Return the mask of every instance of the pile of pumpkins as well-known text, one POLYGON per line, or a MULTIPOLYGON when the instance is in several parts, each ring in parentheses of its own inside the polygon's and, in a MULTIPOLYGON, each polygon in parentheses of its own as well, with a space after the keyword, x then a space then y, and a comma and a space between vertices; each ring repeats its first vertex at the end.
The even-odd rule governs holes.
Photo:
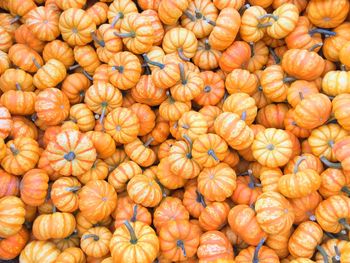
POLYGON ((53 0, 0 0, 0 262, 45 263, 168 263, 172 262, 229 263, 350 263, 350 21, 350 0, 53 0))

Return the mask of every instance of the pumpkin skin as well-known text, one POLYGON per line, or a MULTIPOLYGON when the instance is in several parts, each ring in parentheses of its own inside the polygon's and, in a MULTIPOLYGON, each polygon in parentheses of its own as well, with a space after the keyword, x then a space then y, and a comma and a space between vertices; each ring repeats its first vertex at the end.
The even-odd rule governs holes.
POLYGON ((187 8, 189 4, 189 2, 185 0, 177 1, 168 0, 164 0, 159 2, 158 13, 160 20, 166 25, 175 25, 180 17, 181 17, 183 13, 187 8))
POLYGON ((18 89, 24 91, 33 91, 34 89, 33 83, 33 79, 31 75, 20 69, 8 69, 1 75, 0 80, 0 89, 4 92, 8 91, 9 90, 16 90, 18 89))
POLYGON ((230 242, 226 236, 222 232, 218 231, 207 231, 200 236, 199 245, 197 251, 197 255, 200 261, 207 262, 212 262, 226 260, 229 262, 233 260, 234 255, 232 246, 230 242))
POLYGON ((173 261, 177 261, 184 260, 188 257, 191 257, 195 255, 199 242, 201 232, 200 228, 196 225, 187 220, 182 220, 178 219, 180 220, 169 221, 160 229, 159 236, 160 250, 165 258, 173 261))
POLYGON ((288 244, 288 248, 292 256, 297 257, 311 258, 315 252, 315 248, 322 242, 323 232, 321 227, 316 223, 311 221, 307 221, 300 224, 293 233, 290 238, 288 244))
POLYGON ((226 72, 230 72, 236 69, 241 68, 246 68, 248 63, 251 56, 251 50, 250 45, 243 41, 236 41, 224 51, 219 61, 219 65, 222 70, 226 72))
POLYGON ((95 124, 95 118, 93 112, 89 109, 87 105, 82 103, 81 103, 73 105, 70 109, 69 115, 69 119, 78 125, 80 131, 81 131, 85 132, 90 131, 94 128, 95 124))
MULTIPOLYGON (((349 244, 348 241, 336 239, 329 239, 320 246, 325 250, 325 251, 328 257, 328 260, 333 260, 331 259, 338 255, 339 256, 338 252, 340 253, 340 258, 343 254, 346 256, 348 249, 349 244), (335 250, 335 247, 339 248, 338 249, 337 253, 335 250)), ((322 262, 324 259, 321 253, 319 252, 317 252, 316 257, 316 262, 322 262)))
POLYGON ((11 115, 9 111, 6 107, 0 106, 0 137, 3 139, 7 138, 9 135, 13 127, 13 122, 11 118, 11 115))
POLYGON ((81 189, 78 194, 79 202, 79 209, 84 217, 88 219, 98 221, 102 220, 106 218, 113 212, 116 207, 117 203, 117 194, 114 189, 112 185, 103 180, 93 180, 86 183, 81 189), (101 209, 96 209, 99 207, 101 209))
POLYGON ((42 241, 34 240, 27 244, 20 254, 20 261, 26 263, 38 261, 36 262, 43 262, 52 263, 56 262, 56 260, 61 252, 55 245, 54 243, 47 241, 42 241))
POLYGON ((256 121, 257 123, 262 125, 267 128, 271 128, 284 129, 284 120, 289 108, 286 104, 279 103, 277 104, 270 104, 260 109, 259 109, 258 113, 256 117, 256 121))
POLYGON ((349 85, 350 78, 350 74, 349 76, 348 72, 342 71, 330 71, 328 72, 327 72, 322 80, 322 91, 326 94, 330 96, 334 96, 341 95, 350 91, 349 89, 350 83, 349 85))
MULTIPOLYGON (((275 251, 265 246, 261 246, 258 252, 257 258, 258 262, 265 263, 278 263, 279 259, 275 251)), ((248 248, 241 250, 237 257, 236 256, 235 261, 238 263, 249 262, 253 262, 254 258, 254 255, 257 248, 252 246, 249 246, 248 248)))
POLYGON ((198 47, 196 52, 193 58, 192 59, 193 63, 201 69, 205 70, 209 70, 217 68, 220 57, 222 53, 218 50, 214 49, 210 46, 209 41, 208 39, 203 39, 198 41, 198 47))
POLYGON ((102 23, 106 22, 107 18, 108 6, 106 3, 96 2, 96 3, 89 7, 86 11, 93 19, 94 22, 97 26, 102 24, 102 23))
POLYGON ((56 208, 63 212, 73 212, 78 209, 78 197, 76 193, 81 188, 81 184, 80 183, 76 178, 72 177, 63 177, 59 178, 52 184, 50 193, 51 199, 56 208))
POLYGON ((262 230, 268 234, 276 234, 280 233, 289 229, 293 223, 295 215, 292 207, 287 199, 280 194, 276 192, 263 192, 257 199, 255 204, 255 208, 257 220, 262 230))
POLYGON ((240 35, 244 41, 249 42, 256 42, 262 39, 266 30, 265 28, 261 27, 262 23, 259 19, 260 16, 266 15, 266 11, 260 6, 255 5, 249 8, 242 14, 240 31, 240 35))
POLYGON ((223 104, 222 110, 225 112, 232 112, 237 114, 242 117, 240 118, 243 120, 249 125, 252 124, 256 116, 257 112, 257 108, 255 104, 255 100, 245 93, 234 93, 227 97, 223 104))
POLYGON ((76 176, 84 173, 90 169, 96 159, 96 151, 91 140, 85 135, 75 130, 68 130, 58 133, 54 141, 50 141, 46 149, 47 153, 47 157, 49 161, 52 168, 57 172, 62 175, 67 176, 72 175, 76 176))
POLYGON ((302 100, 296 107, 294 111, 295 122, 301 127, 307 129, 313 129, 325 123, 328 119, 330 115, 331 111, 331 103, 329 99, 326 95, 319 93, 321 94, 315 94, 302 100))
POLYGON ((91 228, 82 235, 80 243, 80 246, 83 252, 88 256, 98 258, 102 257, 108 254, 109 252, 109 243, 112 237, 112 233, 105 227, 94 227, 92 228, 91 228))
POLYGON ((20 181, 18 177, 10 174, 1 169, 0 170, 0 198, 4 197, 5 196, 16 196, 19 194, 20 186, 20 181))
POLYGON ((174 173, 170 170, 170 166, 169 157, 165 158, 163 158, 158 165, 156 171, 156 177, 161 184, 165 187, 169 189, 176 189, 180 188, 184 186, 187 180, 185 178, 181 177, 174 173))
POLYGON ((267 98, 274 102, 280 102, 284 101, 287 97, 287 94, 289 86, 287 79, 283 70, 281 66, 279 65, 274 65, 266 67, 266 68, 261 75, 260 80, 261 87, 263 92, 266 97, 267 98))
POLYGON ((51 59, 55 59, 59 61, 64 64, 67 69, 74 64, 74 54, 72 49, 66 42, 59 40, 54 40, 46 44, 43 50, 43 58, 45 62, 49 61, 51 59))
POLYGON ((16 258, 21 252, 25 246, 29 239, 29 234, 28 230, 24 227, 22 227, 18 233, 0 241, 0 259, 4 260, 8 260, 16 258))
POLYGON ((86 258, 85 255, 81 249, 76 247, 70 247, 65 249, 64 249, 61 254, 57 257, 55 262, 60 263, 68 262, 81 263, 85 262, 86 258))
POLYGON ((44 214, 39 216, 34 220, 33 227, 33 234, 36 239, 41 240, 47 240, 53 238, 64 238, 68 236, 73 233, 74 229, 75 229, 76 223, 75 219, 73 215, 69 213, 63 213, 58 212, 51 214, 44 214), (63 226, 58 228, 58 225, 63 226))
POLYGON ((1 164, 2 168, 7 172, 11 174, 18 175, 22 175, 31 169, 34 168, 39 159, 40 154, 39 149, 38 143, 34 139, 26 137, 20 137, 13 140, 7 142, 6 156, 2 159, 1 164))
POLYGON ((74 54, 74 58, 76 62, 80 65, 81 68, 88 73, 88 74, 93 75, 97 67, 101 64, 94 48, 88 45, 84 46, 75 46, 73 50, 74 54))
POLYGON ((248 170, 248 175, 250 172, 250 176, 238 176, 236 182, 237 182, 237 186, 232 195, 231 198, 232 201, 237 204, 242 204, 251 205, 256 202, 256 200, 261 193, 262 193, 262 189, 258 187, 256 187, 254 178, 252 175, 250 170, 248 170))
POLYGON ((35 59, 38 64, 38 65, 42 66, 43 65, 43 61, 40 55, 34 50, 27 46, 23 44, 15 44, 9 49, 8 56, 13 63, 25 71, 32 73, 36 73, 38 69, 36 65, 34 64, 33 59, 35 59))
POLYGON ((306 12, 308 17, 312 23, 319 27, 328 28, 332 28, 336 27, 342 23, 345 19, 349 10, 350 5, 348 1, 339 0, 331 2, 323 1, 313 1, 308 4, 306 12), (333 12, 329 12, 330 9, 333 12))
POLYGON ((289 200, 294 210, 295 215, 294 224, 299 224, 306 221, 315 219, 315 210, 318 205, 322 200, 322 197, 316 190, 308 195, 300 198, 296 198, 290 199, 289 200))
POLYGON ((242 93, 246 93, 251 96, 252 95, 257 91, 258 85, 258 79, 256 75, 251 73, 247 70, 241 69, 236 69, 234 70, 228 74, 225 80, 225 86, 228 93, 230 94, 244 92, 242 93))
POLYGON ((108 182, 114 187, 117 192, 121 192, 125 190, 127 182, 132 178, 137 175, 142 174, 142 171, 139 165, 132 161, 127 161, 122 163, 111 172, 108 176, 108 182))
POLYGON ((154 10, 146 10, 142 12, 141 15, 147 17, 148 19, 151 23, 153 30, 153 46, 156 45, 160 45, 164 36, 164 30, 163 25, 160 20, 159 17, 158 13, 154 10))
POLYGON ((157 236, 154 230, 149 226, 141 222, 129 223, 128 221, 116 229, 111 240, 109 245, 113 261, 118 261, 125 262, 123 261, 139 262, 140 258, 144 263, 149 263, 153 262, 156 258, 158 254, 159 250, 159 241, 157 236), (133 245, 137 242, 137 246, 133 245))
POLYGON ((208 204, 205 208, 201 213, 199 217, 199 226, 203 229, 207 231, 214 230, 219 230, 224 226, 227 224, 227 217, 230 209, 228 204, 225 202, 215 202, 208 204))
POLYGON ((59 23, 59 29, 61 33, 63 40, 71 46, 81 45, 85 45, 92 41, 91 31, 92 32, 96 31, 96 26, 94 22, 90 16, 84 10, 76 8, 69 8, 63 12, 60 16, 59 23))
POLYGON ((5 238, 9 237, 14 235, 20 231, 24 222, 25 218, 24 219, 25 213, 24 204, 20 198, 13 196, 5 196, 0 199, 0 224, 1 228, 0 231, 0 237, 5 238))
POLYGON ((201 172, 198 177, 198 189, 201 194, 210 201, 224 201, 226 198, 231 196, 233 192, 236 188, 236 174, 234 170, 224 163, 220 163, 214 167, 208 168, 204 168, 201 172))
POLYGON ((315 214, 317 221, 324 231, 332 233, 337 233, 343 229, 343 225, 341 224, 341 220, 347 220, 348 218, 350 206, 350 200, 348 197, 341 195, 334 195, 322 201, 315 210, 315 214), (335 208, 338 210, 333 210, 335 208))
POLYGON ((33 92, 28 92, 17 90, 9 90, 2 94, 0 100, 1 104, 6 107, 11 114, 20 115, 30 115, 34 113, 35 111, 35 106, 36 94, 33 92))
POLYGON ((278 182, 279 180, 283 175, 282 171, 278 168, 269 168, 263 167, 261 171, 259 179, 260 179, 262 187, 262 190, 263 192, 274 191, 278 192, 278 182))
POLYGON ((184 193, 182 202, 185 207, 188 211, 192 217, 197 218, 199 217, 201 213, 209 202, 206 202, 204 197, 199 192, 196 185, 190 185, 192 186, 187 186, 184 193))
POLYGON ((131 160, 135 162, 139 165, 143 167, 147 167, 152 165, 155 161, 156 159, 156 155, 154 151, 150 148, 148 146, 149 143, 147 141, 145 144, 139 139, 137 139, 132 142, 127 144, 125 144, 124 148, 126 153, 131 160))
POLYGON ((228 215, 228 222, 232 230, 240 236, 247 244, 256 246, 262 238, 266 238, 267 235, 262 231, 256 219, 254 210, 247 205, 237 205, 231 209, 228 215))
POLYGON ((112 4, 109 6, 108 15, 108 20, 112 27, 117 28, 115 29, 120 29, 121 23, 124 17, 127 15, 138 12, 137 8, 134 2, 129 0, 125 0, 121 1, 115 2, 113 0, 112 4))
POLYGON ((347 173, 350 169, 350 167, 348 167, 349 158, 347 158, 348 156, 347 152, 349 148, 348 146, 350 137, 348 135, 347 137, 343 138, 336 143, 333 148, 333 153, 334 153, 337 160, 341 162, 342 167, 345 173, 347 173))
POLYGON ((345 195, 345 193, 350 182, 350 178, 347 172, 345 175, 342 170, 333 168, 329 168, 325 170, 320 174, 321 178, 321 185, 319 190, 320 194, 322 194, 323 197, 327 198, 334 195, 345 195))
POLYGON ((36 99, 35 106, 35 110, 39 119, 43 121, 48 125, 55 125, 59 124, 63 121, 68 117, 70 108, 69 101, 65 94, 58 89, 54 88, 48 88, 38 93, 36 99))
POLYGON ((349 22, 345 22, 334 28, 333 32, 335 33, 335 36, 332 36, 326 39, 325 39, 323 48, 322 49, 324 53, 325 58, 333 62, 339 61, 339 54, 342 47, 350 40, 350 36, 349 32, 350 24, 349 22))
POLYGON ((44 204, 45 200, 48 193, 48 187, 49 177, 45 171, 41 169, 32 169, 24 174, 20 184, 20 188, 21 198, 24 203, 28 205, 34 206, 38 206, 44 204))
POLYGON ((294 108, 297 106, 300 101, 304 98, 306 98, 311 95, 319 93, 319 91, 315 83, 313 82, 301 80, 297 80, 293 82, 288 90, 288 92, 287 99, 289 104, 294 108))
POLYGON ((278 256, 280 258, 284 258, 288 256, 289 255, 288 244, 288 243, 290 236, 294 230, 292 227, 290 230, 288 230, 285 232, 280 233, 276 235, 268 235, 268 237, 266 241, 266 245, 270 248, 273 249, 278 256))

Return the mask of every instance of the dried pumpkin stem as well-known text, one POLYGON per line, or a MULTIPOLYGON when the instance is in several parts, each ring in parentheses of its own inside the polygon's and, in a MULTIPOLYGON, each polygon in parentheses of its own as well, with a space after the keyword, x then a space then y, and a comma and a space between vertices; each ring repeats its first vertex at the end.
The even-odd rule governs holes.
POLYGON ((315 35, 313 34, 319 33, 325 35, 327 37, 331 36, 335 36, 336 34, 337 33, 329 30, 319 28, 315 28, 309 31, 310 36, 311 35, 315 35))
POLYGON ((11 24, 15 23, 21 19, 21 16, 17 15, 15 17, 10 20, 10 24, 11 24))
POLYGON ((210 43, 209 45, 209 40, 207 39, 205 39, 204 44, 205 50, 210 50, 211 48, 210 43))
POLYGON ((186 155, 187 158, 190 159, 192 158, 192 152, 191 154, 192 150, 192 147, 193 143, 189 136, 187 134, 183 134, 183 138, 186 140, 189 145, 189 151, 186 155))
POLYGON ((72 187, 66 187, 65 190, 69 192, 76 192, 82 188, 79 186, 74 186, 72 187))
POLYGON ((317 244, 316 248, 320 253, 322 256, 324 260, 324 262, 328 262, 328 256, 326 252, 323 247, 322 247, 318 245, 317 244))
POLYGON ((277 55, 274 50, 273 48, 269 47, 269 51, 272 57, 276 64, 280 64, 281 60, 277 55))
POLYGON ((292 77, 285 77, 283 80, 284 83, 288 83, 292 82, 296 80, 296 78, 292 77))
POLYGON ((304 100, 304 96, 302 92, 300 92, 298 93, 301 100, 304 100))
POLYGON ((201 19, 203 16, 203 15, 198 8, 195 8, 195 15, 197 19, 201 19))
POLYGON ((16 86, 16 90, 21 91, 22 90, 20 85, 17 81, 15 85, 16 86))
POLYGON ((246 121, 247 116, 247 112, 245 111, 243 111, 241 115, 241 120, 246 121))
POLYGON ((152 138, 151 136, 144 144, 145 147, 148 147, 154 140, 153 136, 152 138))
POLYGON ((165 66, 165 64, 159 62, 153 61, 150 60, 146 54, 142 54, 142 56, 145 62, 148 64, 159 67, 161 69, 163 69, 165 66))
POLYGON ((249 169, 247 172, 248 172, 248 175, 250 180, 248 184, 248 186, 250 189, 254 189, 256 185, 255 184, 255 178, 252 172, 253 171, 249 169))
POLYGON ((347 230, 350 231, 350 226, 346 219, 347 218, 342 218, 337 221, 347 230))
POLYGON ((182 251, 184 256, 184 257, 188 257, 187 256, 185 248, 184 243, 182 240, 177 240, 176 244, 178 248, 179 246, 182 251))
POLYGON ((120 33, 114 32, 113 34, 118 37, 123 38, 134 38, 136 37, 136 33, 133 31, 126 33, 120 33))
POLYGON ((100 104, 102 104, 102 110, 99 120, 102 126, 103 126, 103 122, 106 112, 107 104, 108 103, 104 102, 100 104))
POLYGON ((273 20, 278 21, 279 17, 275 15, 271 14, 266 14, 264 15, 263 15, 257 18, 259 19, 257 20, 261 20, 267 18, 272 18, 273 20))
POLYGON ((196 192, 196 201, 201 204, 204 208, 207 206, 203 196, 197 189, 196 192))
POLYGON ((37 60, 33 57, 32 60, 36 68, 39 69, 41 68, 41 66, 37 60))
POLYGON ((74 152, 71 151, 69 152, 68 153, 64 155, 64 159, 66 159, 68 161, 73 161, 74 160, 76 156, 74 152))
POLYGON ((263 238, 263 240, 262 238, 255 249, 253 258, 252 263, 259 263, 259 252, 264 243, 266 239, 267 238, 263 238))
POLYGON ((53 204, 52 211, 54 213, 58 212, 57 211, 56 205, 55 207, 53 204))
POLYGON ((207 22, 209 24, 213 26, 216 26, 216 22, 209 19, 205 17, 203 17, 203 20, 207 22))
POLYGON ((314 221, 315 223, 316 219, 316 216, 310 212, 309 211, 305 213, 307 214, 310 221, 314 221))
POLYGON ((206 85, 203 90, 206 94, 207 93, 211 92, 212 88, 210 87, 212 86, 206 85))
POLYGON ((124 66, 114 66, 113 65, 112 70, 118 70, 119 73, 123 73, 124 71, 124 66))
POLYGON ((89 238, 93 238, 94 241, 99 241, 100 237, 95 234, 85 234, 87 235, 83 235, 82 238, 84 240, 89 238))
POLYGON ((129 221, 125 220, 124 223, 124 224, 129 232, 130 236, 130 243, 132 244, 136 244, 137 242, 137 238, 134 230, 129 221))
POLYGON ((333 262, 338 263, 338 262, 340 263, 341 254, 340 253, 339 249, 337 245, 334 245, 334 250, 336 255, 332 257, 332 262, 335 263, 333 262))
POLYGON ((306 161, 306 157, 304 156, 300 157, 299 157, 296 162, 293 168, 293 172, 295 175, 298 171, 300 165, 305 159, 306 161))
POLYGON ((346 66, 343 64, 340 65, 340 70, 343 71, 347 71, 346 66))
POLYGON ((321 42, 319 43, 317 43, 310 47, 308 51, 312 52, 313 51, 318 48, 323 46, 323 43, 321 42))
POLYGON ((255 53, 254 49, 255 45, 254 42, 250 42, 247 44, 249 44, 251 52, 251 57, 254 57, 255 53))
POLYGON ((14 144, 11 144, 9 147, 13 155, 15 155, 19 154, 19 150, 16 148, 14 144))
POLYGON ((266 28, 271 26, 274 24, 272 22, 269 22, 265 23, 259 23, 257 26, 257 28, 266 28))
POLYGON ((111 25, 112 28, 115 27, 116 24, 119 20, 120 19, 124 18, 124 14, 122 12, 118 12, 118 13, 113 19, 111 25))
POLYGON ((326 166, 337 169, 341 169, 342 167, 341 163, 337 162, 339 163, 332 162, 328 160, 325 156, 321 156, 320 159, 326 166))
POLYGON ((182 13, 186 16, 193 22, 197 19, 194 18, 196 17, 194 16, 187 10, 186 10, 182 13))
POLYGON ((102 40, 98 39, 97 35, 95 31, 92 31, 91 33, 92 39, 102 47, 105 47, 105 42, 102 40))
POLYGON ((88 73, 88 71, 87 73, 84 69, 82 72, 84 75, 85 76, 91 81, 93 81, 93 77, 91 77, 88 73))
POLYGON ((246 4, 239 9, 239 13, 242 15, 244 11, 251 7, 251 5, 250 4, 246 4))
POLYGON ((350 190, 347 186, 343 186, 341 189, 341 191, 345 193, 349 196, 350 196, 350 190))
POLYGON ((210 155, 214 160, 218 162, 219 160, 217 156, 214 151, 215 150, 210 149, 209 151, 208 149, 208 155, 210 155))
POLYGON ((80 65, 78 64, 74 64, 76 65, 73 65, 68 68, 69 70, 73 70, 80 67, 80 65))
POLYGON ((183 52, 183 49, 182 48, 178 48, 178 50, 177 48, 178 54, 181 59, 185 61, 190 61, 190 59, 185 56, 183 52))
POLYGON ((187 83, 186 77, 185 76, 184 65, 181 63, 179 63, 180 75, 181 83, 182 85, 186 85, 187 83))
POLYGON ((135 204, 133 208, 133 215, 130 220, 132 222, 136 222, 137 218, 137 211, 138 205, 135 204))

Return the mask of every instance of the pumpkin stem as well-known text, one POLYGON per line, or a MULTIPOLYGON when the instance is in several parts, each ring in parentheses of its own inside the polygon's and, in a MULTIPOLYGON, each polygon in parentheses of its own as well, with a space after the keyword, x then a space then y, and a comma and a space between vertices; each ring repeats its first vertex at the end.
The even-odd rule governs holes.
POLYGON ((113 32, 114 35, 121 38, 134 38, 136 37, 136 33, 133 31, 126 33, 121 33, 113 32))
POLYGON ((209 24, 213 26, 216 26, 216 22, 209 19, 205 17, 203 17, 203 20, 207 22, 209 24))
POLYGON ((189 153, 190 157, 187 158, 192 158, 191 151, 192 151, 192 147, 193 143, 189 136, 187 134, 183 134, 183 137, 185 140, 189 145, 189 153))
POLYGON ((307 214, 310 221, 314 221, 315 223, 316 219, 315 215, 308 211, 305 213, 307 214))
POLYGON ((211 86, 207 85, 205 86, 203 91, 206 93, 209 93, 211 90, 211 86))
POLYGON ((326 231, 324 231, 325 235, 332 239, 336 239, 338 237, 333 234, 326 231))
POLYGON ((196 20, 194 16, 187 10, 186 10, 182 13, 186 16, 193 22, 196 20))
POLYGON ((120 20, 118 19, 124 18, 124 14, 122 12, 118 12, 118 13, 113 19, 111 25, 112 28, 115 27, 116 23, 120 20))
POLYGON ((345 218, 342 218, 337 221, 347 230, 350 231, 350 226, 345 218))
POLYGON ((262 28, 266 28, 271 26, 274 24, 272 22, 268 22, 266 23, 261 23, 263 24, 259 23, 257 26, 257 28, 260 28, 258 29, 262 28))
POLYGON ((95 234, 85 234, 87 235, 83 235, 82 238, 84 240, 89 238, 93 238, 94 241, 99 241, 100 237, 95 234))
POLYGON ((250 180, 248 184, 248 186, 250 189, 254 189, 256 185, 255 184, 255 177, 253 175, 252 170, 249 169, 247 172, 248 172, 248 175, 250 180))
POLYGON ((184 257, 188 257, 187 256, 185 248, 184 243, 182 240, 177 240, 176 244, 178 248, 179 246, 182 251, 184 255, 184 257))
POLYGON ((203 16, 204 15, 200 12, 201 11, 197 9, 199 8, 195 8, 195 16, 197 19, 201 19, 203 16))
POLYGON ((276 64, 280 64, 281 60, 280 59, 275 52, 273 48, 269 47, 269 51, 272 57, 276 64))
POLYGON ((205 50, 210 50, 211 48, 210 43, 209 45, 209 40, 207 39, 205 39, 204 44, 205 50))
POLYGON ((106 112, 107 104, 107 102, 100 103, 102 104, 102 110, 99 120, 102 126, 103 127, 104 127, 103 122, 106 112))
POLYGON ((304 96, 302 92, 300 92, 298 93, 301 100, 304 100, 304 96))
POLYGON ((318 48, 323 46, 323 43, 321 42, 319 43, 317 43, 310 47, 308 51, 312 52, 313 51, 318 48))
POLYGON ((263 15, 259 17, 258 16, 258 20, 261 20, 267 18, 271 18, 276 21, 278 21, 279 17, 272 14, 267 14, 263 15))
POLYGON ((132 222, 136 222, 137 218, 136 219, 137 215, 137 211, 138 205, 135 204, 133 208, 133 215, 130 220, 132 222))
POLYGON ((20 85, 17 81, 15 84, 16 88, 16 90, 22 91, 20 90, 22 90, 20 85))
POLYGON ((171 94, 169 90, 168 91, 167 89, 166 94, 170 101, 170 103, 174 103, 175 101, 171 94))
POLYGON ((326 166, 337 169, 341 169, 342 167, 341 163, 337 162, 339 163, 332 162, 328 160, 325 156, 321 156, 320 159, 326 166))
POLYGON ((332 262, 335 263, 340 263, 340 259, 341 255, 339 249, 337 245, 334 245, 334 250, 336 255, 332 257, 332 262))
POLYGON ((21 19, 21 16, 17 15, 15 17, 10 20, 10 24, 16 23, 17 21, 21 19))
POLYGON ((179 63, 180 75, 181 83, 182 85, 186 85, 187 83, 186 77, 185 76, 184 65, 181 63, 179 63))
POLYGON ((341 191, 345 193, 350 196, 350 190, 347 186, 343 186, 341 189, 341 191))
POLYGON ((323 258, 324 262, 328 262, 328 256, 326 252, 323 247, 319 246, 318 244, 316 247, 316 248, 318 251, 319 252, 320 252, 323 258))
POLYGON ((240 8, 238 12, 242 15, 244 11, 248 9, 248 8, 252 6, 250 4, 246 4, 240 8))
POLYGON ((82 72, 84 75, 85 76, 91 81, 93 81, 93 77, 91 77, 88 73, 88 71, 87 73, 84 69, 82 72))
POLYGON ((95 31, 92 31, 91 33, 92 39, 102 47, 105 47, 105 42, 103 40, 99 40, 95 31))
POLYGON ((124 223, 124 224, 129 232, 130 236, 130 243, 132 244, 136 244, 138 240, 137 239, 135 232, 129 221, 125 220, 124 223))
POLYGON ((41 68, 41 66, 37 60, 33 57, 32 60, 36 68, 39 69, 41 68))
POLYGON ((80 65, 78 64, 74 64, 76 65, 73 65, 68 68, 69 70, 73 70, 80 67, 80 65))
POLYGON ((246 121, 247 116, 247 112, 245 111, 243 111, 241 115, 241 120, 246 121))
POLYGON ((15 155, 19 154, 19 150, 16 148, 14 144, 11 144, 9 147, 13 155, 15 155))
POLYGON ((151 136, 144 144, 145 147, 148 147, 154 140, 153 136, 152 138, 151 136))
POLYGON ((259 257, 258 255, 260 250, 264 243, 266 239, 267 238, 262 238, 255 249, 252 263, 259 263, 259 257))
POLYGON ((178 50, 177 48, 178 54, 181 59, 185 61, 190 61, 190 59, 185 56, 183 52, 183 49, 182 48, 178 48, 178 50))
POLYGON ((298 169, 301 163, 305 160, 306 160, 306 157, 304 156, 302 156, 298 158, 293 168, 293 172, 295 175, 298 171, 298 169))
POLYGON ((315 28, 311 30, 310 29, 309 33, 311 36, 317 33, 319 33, 325 35, 325 37, 333 36, 337 35, 335 34, 337 33, 329 30, 319 28, 315 28))
POLYGON ((340 70, 342 71, 346 71, 346 66, 343 64, 340 65, 340 70))
POLYGON ((64 159, 66 159, 68 161, 73 161, 74 160, 76 156, 74 152, 71 151, 69 152, 68 153, 64 155, 64 159))
POLYGON ((254 47, 255 46, 254 42, 250 42, 247 44, 249 44, 251 52, 251 56, 252 58, 255 54, 254 47))
POLYGON ((72 187, 66 187, 65 189, 66 191, 75 193, 76 192, 80 189, 82 188, 79 186, 74 186, 72 187))
POLYGON ((208 153, 207 151, 208 155, 209 155, 216 161, 218 162, 219 160, 217 156, 214 151, 215 150, 210 149, 209 151, 208 149, 208 153))
POLYGON ((55 207, 53 204, 52 211, 54 213, 58 212, 57 211, 56 205, 55 207))
POLYGON ((114 66, 113 65, 112 70, 118 70, 119 73, 123 73, 124 71, 124 66, 114 66))
POLYGON ((163 69, 165 66, 165 64, 158 62, 152 61, 148 58, 146 54, 142 54, 142 56, 145 62, 148 64, 159 67, 161 69, 163 69))
POLYGON ((203 196, 197 189, 196 192, 196 201, 201 204, 204 208, 207 206, 203 196))
POLYGON ((285 77, 283 80, 284 83, 288 83, 292 82, 296 80, 296 78, 292 77, 285 77))

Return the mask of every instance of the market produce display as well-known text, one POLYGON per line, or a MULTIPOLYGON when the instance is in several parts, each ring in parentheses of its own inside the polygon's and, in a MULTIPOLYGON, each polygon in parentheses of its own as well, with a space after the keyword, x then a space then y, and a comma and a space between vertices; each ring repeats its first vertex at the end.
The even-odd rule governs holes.
POLYGON ((350 0, 0 0, 0 261, 27 263, 167 263, 175 262, 227 263, 350 263, 350 0))

